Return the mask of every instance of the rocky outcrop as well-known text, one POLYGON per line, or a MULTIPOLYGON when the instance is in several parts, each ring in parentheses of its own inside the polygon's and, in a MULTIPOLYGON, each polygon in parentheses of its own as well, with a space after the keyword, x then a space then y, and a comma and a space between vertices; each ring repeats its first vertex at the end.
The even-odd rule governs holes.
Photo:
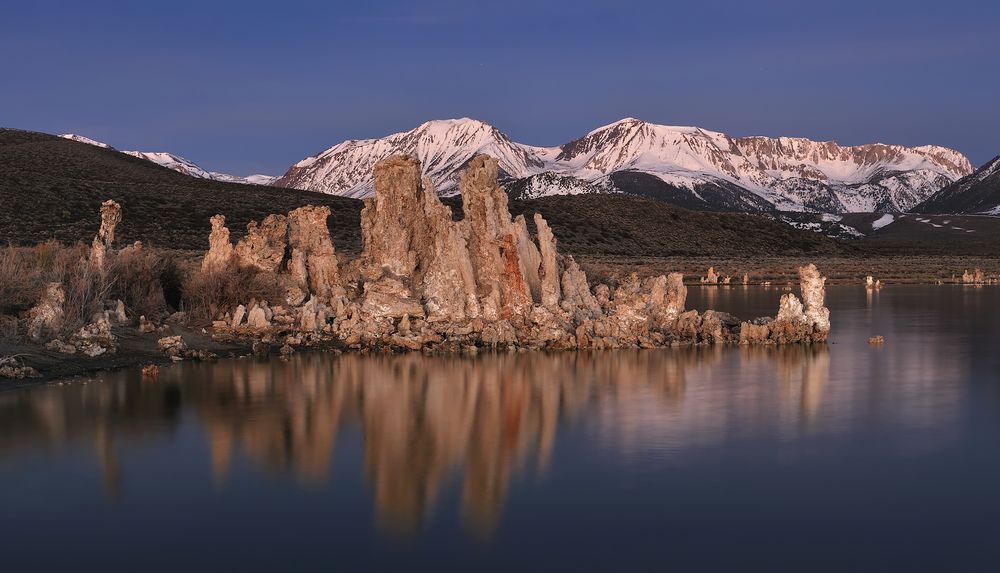
POLYGON ((234 248, 230 241, 230 232, 225 225, 225 216, 218 214, 210 218, 212 229, 209 236, 209 248, 202 261, 202 270, 208 272, 217 272, 226 268, 231 264, 234 256, 234 248))
POLYGON ((539 250, 541 260, 539 268, 540 294, 540 302, 545 307, 551 309, 556 307, 561 297, 561 291, 559 271, 559 258, 556 246, 556 240, 549 226, 540 213, 534 213, 534 220, 537 231, 539 250))
MULTIPOLYGON (((829 313, 824 306, 824 279, 812 265, 800 269, 802 300, 790 293, 783 296, 777 317, 742 322, 723 312, 685 310, 687 290, 680 273, 643 278, 633 274, 610 285, 591 285, 585 272, 571 256, 559 254, 552 230, 540 214, 533 215, 534 236, 525 217, 512 218, 507 207, 507 195, 497 183, 498 163, 485 155, 472 158, 459 183, 465 218, 455 221, 451 209, 443 204, 414 158, 395 156, 375 165, 374 196, 366 200, 361 216, 362 252, 360 258, 340 266, 326 227, 328 208, 304 207, 284 216, 273 215, 248 227, 248 235, 233 250, 236 263, 281 274, 302 296, 289 297, 290 309, 269 308, 266 303, 251 301, 214 321, 217 329, 261 338, 262 344, 288 346, 326 338, 355 349, 383 348, 473 352, 480 347, 568 349, 585 348, 659 347, 685 344, 821 342, 829 331, 829 313)), ((213 220, 213 244, 224 255, 222 219, 213 220)), ((712 267, 701 283, 718 285, 721 279, 712 267)))
POLYGON ((507 194, 497 183, 498 166, 496 160, 480 155, 472 159, 459 182, 466 222, 469 226, 469 246, 470 256, 475 274, 483 318, 489 321, 526 315, 533 302, 526 277, 528 270, 520 254, 527 246, 519 245, 518 234, 507 207, 507 194))
POLYGON ((811 330, 810 336, 812 341, 817 342, 826 341, 831 327, 829 309, 825 307, 825 289, 826 277, 821 276, 815 264, 810 264, 799 268, 800 286, 805 309, 805 315, 811 330))
POLYGON ((782 295, 777 316, 773 319, 761 318, 741 323, 739 339, 741 344, 760 344, 771 343, 778 344, 823 342, 827 340, 830 330, 829 310, 825 306, 825 287, 826 277, 821 276, 815 265, 810 264, 799 269, 800 279, 801 301, 793 292, 782 295))
POLYGON ((715 271, 714 267, 709 267, 706 276, 700 278, 700 282, 703 284, 707 284, 714 285, 719 283, 720 279, 719 275, 715 271))
POLYGON ((287 241, 288 222, 286 216, 273 214, 268 216, 259 224, 255 221, 251 221, 247 227, 247 235, 238 242, 234 250, 239 263, 246 267, 253 267, 265 272, 278 273, 284 260, 287 241))
POLYGON ((110 199, 103 202, 100 209, 101 219, 101 224, 97 234, 92 242, 90 258, 92 266, 100 272, 104 273, 107 250, 110 249, 114 241, 116 227, 121 222, 122 216, 121 206, 116 202, 110 199))
POLYGON ((90 357, 113 353, 118 349, 117 340, 112 332, 111 323, 106 313, 98 313, 92 322, 86 325, 70 337, 69 343, 79 352, 90 357))
POLYGON ((288 263, 288 271, 295 286, 303 291, 325 299, 331 297, 339 288, 340 281, 337 258, 327 225, 327 219, 330 213, 329 207, 305 206, 292 211, 288 214, 289 230, 289 244, 291 248, 291 257, 288 263))
POLYGON ((28 322, 28 336, 35 341, 40 341, 58 334, 63 325, 65 296, 61 283, 55 282, 47 285, 44 295, 37 305, 29 311, 28 322))
POLYGON ((963 271, 962 282, 964 284, 973 284, 977 285, 986 283, 985 276, 981 268, 977 267, 971 272, 967 270, 963 271))

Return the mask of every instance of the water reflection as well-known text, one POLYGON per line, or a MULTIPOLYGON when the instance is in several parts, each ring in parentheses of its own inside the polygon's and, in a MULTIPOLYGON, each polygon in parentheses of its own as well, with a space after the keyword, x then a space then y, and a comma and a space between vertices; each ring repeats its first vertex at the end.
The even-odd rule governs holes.
POLYGON ((176 432, 185 416, 193 416, 210 452, 211 473, 222 488, 232 479, 233 456, 239 454, 265 470, 293 475, 312 487, 327 487, 339 434, 355 427, 361 435, 364 471, 373 499, 377 521, 383 529, 404 534, 417 531, 456 478, 459 482, 462 519, 470 529, 486 537, 497 527, 512 480, 524 471, 544 473, 551 463, 558 433, 567 421, 585 417, 601 443, 619 449, 625 458, 652 449, 668 457, 684 451, 757 435, 787 439, 818 432, 842 432, 894 411, 930 425, 955 412, 959 394, 925 376, 876 390, 865 380, 840 379, 831 393, 831 350, 826 346, 775 348, 715 348, 628 352, 500 355, 475 358, 430 358, 417 355, 386 357, 300 355, 287 362, 222 361, 214 364, 184 364, 163 370, 157 382, 143 381, 137 372, 115 373, 96 383, 73 384, 0 394, 0 457, 45 447, 59 449, 72 445, 91 445, 102 469, 106 490, 116 496, 129 481, 117 454, 123 444, 150 441, 176 432))

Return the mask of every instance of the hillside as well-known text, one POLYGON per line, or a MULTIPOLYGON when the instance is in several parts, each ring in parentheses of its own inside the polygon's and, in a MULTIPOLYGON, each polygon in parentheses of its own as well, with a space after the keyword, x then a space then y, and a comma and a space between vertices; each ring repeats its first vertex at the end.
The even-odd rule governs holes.
POLYGON ((99 225, 98 208, 103 199, 114 199, 124 207, 124 219, 117 238, 124 243, 140 240, 164 247, 184 249, 203 249, 207 246, 208 218, 222 212, 235 236, 240 236, 250 219, 260 219, 270 213, 285 212, 305 204, 329 205, 333 212, 329 225, 335 239, 346 248, 359 249, 357 223, 361 207, 360 201, 303 191, 228 183, 192 177, 116 151, 51 135, 0 128, 0 201, 5 206, 0 211, 0 242, 21 244, 38 242, 53 238, 63 242, 90 241, 99 225))
POLYGON ((969 175, 941 189, 925 201, 914 208, 914 212, 929 214, 953 214, 957 213, 970 214, 978 213, 983 214, 1000 215, 1000 155, 969 175))

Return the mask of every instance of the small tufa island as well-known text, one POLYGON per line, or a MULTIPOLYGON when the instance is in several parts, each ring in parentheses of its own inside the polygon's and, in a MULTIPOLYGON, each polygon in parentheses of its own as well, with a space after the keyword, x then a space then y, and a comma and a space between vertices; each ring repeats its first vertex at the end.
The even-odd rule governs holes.
MULTIPOLYGON (((464 218, 456 221, 450 208, 442 203, 415 159, 401 155, 385 159, 374 167, 374 197, 366 201, 361 216, 363 250, 358 259, 339 261, 327 225, 329 207, 306 206, 249 224, 246 236, 233 245, 223 215, 212 216, 209 248, 196 272, 208 284, 234 272, 251 271, 277 278, 282 300, 242 300, 227 307, 211 304, 212 337, 217 340, 250 342, 288 352, 298 346, 322 346, 358 350, 470 352, 480 349, 585 349, 648 348, 719 343, 766 344, 825 342, 830 329, 829 310, 824 306, 825 280, 812 264, 799 268, 802 300, 791 293, 782 295, 776 317, 742 321, 724 312, 685 310, 686 288, 680 273, 641 279, 634 272, 615 286, 591 283, 572 256, 558 253, 556 238, 540 213, 533 216, 534 236, 524 216, 511 219, 505 191, 497 182, 498 167, 495 159, 480 155, 471 160, 459 182, 464 218)), ((131 324, 120 301, 105 301, 105 310, 65 341, 48 336, 50 349, 93 356, 116 350, 112 324, 131 324)), ((53 282, 25 320, 32 339, 44 343, 47 333, 57 333, 64 299, 61 285, 53 282)), ((107 200, 101 208, 102 225, 90 249, 90 265, 96 275, 103 272, 122 213, 119 204, 107 200)), ((159 332, 159 348, 172 358, 201 358, 208 354, 190 349, 184 338, 142 316, 138 318, 139 333, 159 332)), ((137 243, 115 253, 142 250, 137 243)))

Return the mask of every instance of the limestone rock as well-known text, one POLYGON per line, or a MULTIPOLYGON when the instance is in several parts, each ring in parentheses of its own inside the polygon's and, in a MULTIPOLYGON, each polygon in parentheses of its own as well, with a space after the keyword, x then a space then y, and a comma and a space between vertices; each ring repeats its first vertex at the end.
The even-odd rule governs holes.
POLYGON ((247 315, 247 320, 246 325, 252 329, 264 329, 271 326, 269 317, 267 315, 266 306, 258 305, 254 304, 247 315))
POLYGON ((277 273, 280 268, 284 258, 286 248, 288 223, 284 215, 269 215, 259 224, 255 221, 251 221, 247 227, 247 235, 238 242, 234 250, 238 261, 242 266, 253 267, 266 272, 277 273))
POLYGON ((234 249, 230 240, 230 231, 225 225, 225 217, 219 213, 210 218, 212 229, 209 236, 209 248, 202 261, 201 267, 203 271, 210 272, 216 272, 224 269, 230 265, 234 256, 234 249))
POLYGON ((234 310, 230 326, 235 329, 242 325, 247 311, 246 307, 244 305, 240 305, 234 310))
POLYGON ((117 342, 111 330, 111 324, 106 313, 99 313, 91 323, 84 326, 70 338, 70 343, 80 352, 92 358, 106 353, 114 353, 117 349, 117 342))
POLYGON ((826 277, 822 277, 815 265, 811 264, 799 268, 800 280, 800 287, 805 308, 805 314, 808 322, 813 331, 812 337, 813 341, 822 341, 826 340, 831 327, 829 310, 825 306, 825 287, 826 277))
POLYGON ((116 324, 126 324, 128 320, 127 314, 125 308, 124 302, 120 300, 116 300, 113 304, 110 313, 110 319, 111 317, 116 324))
POLYGON ((524 275, 523 267, 517 245, 517 232, 508 212, 506 191, 497 184, 498 165, 496 159, 479 154, 471 160, 459 183, 465 219, 469 226, 469 242, 470 256, 477 283, 483 317, 489 321, 497 320, 502 316, 525 316, 532 303, 531 293, 524 275))
POLYGON ((809 341, 812 329, 802 303, 793 293, 788 293, 781 296, 778 314, 774 321, 769 324, 772 340, 777 343, 782 344, 805 341, 809 341))
POLYGON ((161 337, 157 342, 158 348, 172 358, 180 358, 188 348, 186 343, 180 335, 161 337))
POLYGON ((760 324, 748 321, 740 324, 739 344, 765 344, 770 342, 770 330, 767 324, 760 324))
POLYGON ((539 275, 540 285, 540 301, 542 305, 551 309, 557 306, 561 296, 558 256, 556 245, 556 240, 549 226, 540 213, 534 213, 534 220, 537 231, 540 259, 539 275))
POLYGON ((423 290, 429 320, 461 322, 481 316, 476 282, 468 247, 468 226, 465 221, 453 222, 451 209, 442 204, 430 184, 430 179, 425 179, 423 209, 428 225, 432 231, 433 243, 423 280, 423 290))
MULTIPOLYGON (((335 335, 344 345, 356 349, 474 351, 477 346, 529 349, 612 348, 647 348, 686 344, 818 342, 829 332, 829 312, 824 306, 824 280, 812 265, 800 270, 804 305, 794 294, 783 296, 777 319, 762 319, 741 323, 727 313, 684 311, 687 290, 680 272, 641 279, 635 273, 619 281, 615 289, 599 284, 592 291, 585 273, 571 256, 560 257, 552 231, 540 213, 533 216, 537 239, 531 237, 525 217, 510 218, 505 191, 497 184, 498 162, 482 155, 474 158, 460 180, 464 219, 455 221, 414 158, 395 156, 381 161, 375 168, 375 196, 367 200, 361 215, 362 256, 340 267, 325 223, 330 211, 325 207, 302 207, 284 217, 272 214, 259 225, 250 223, 247 236, 232 251, 238 263, 271 272, 288 271, 284 285, 289 310, 252 301, 213 323, 219 328, 232 327, 238 335, 260 335, 260 343, 293 346, 335 335)), ((224 220, 213 219, 213 246, 223 256, 206 256, 206 261, 225 258, 224 220)), ((710 267, 702 284, 720 284, 720 276, 710 267)))
POLYGON ((431 244, 430 231, 427 227, 422 208, 420 163, 411 157, 393 156, 376 164, 374 168, 374 181, 375 197, 366 200, 361 216, 364 265, 397 277, 420 279, 413 274, 417 271, 418 258, 430 259, 420 256, 428 253, 431 244))
POLYGON ((291 211, 288 216, 289 228, 289 242, 291 249, 291 259, 289 263, 289 271, 296 286, 304 291, 323 298, 329 298, 339 286, 338 264, 335 251, 327 225, 330 209, 326 206, 306 206, 291 211))
POLYGON ((540 274, 541 258, 540 251, 531 238, 527 228, 526 220, 523 215, 518 215, 514 220, 513 227, 515 231, 515 238, 521 273, 526 284, 533 302, 538 303, 541 299, 540 274))
POLYGON ((388 277, 384 277, 378 281, 366 283, 362 311, 367 314, 374 317, 400 318, 405 315, 420 316, 424 315, 423 307, 413 291, 400 280, 388 277))
POLYGON ((330 315, 330 309, 316 298, 312 296, 299 310, 299 327, 301 331, 314 332, 322 330, 326 323, 330 315))
POLYGON ((34 368, 22 364, 16 357, 10 356, 2 356, 0 359, 0 378, 21 379, 35 377, 40 375, 34 368))
POLYGON ((93 267, 101 272, 105 270, 105 262, 107 250, 112 246, 114 239, 116 227, 121 221, 122 214, 120 205, 114 201, 109 199, 103 202, 100 209, 101 219, 101 224, 99 230, 92 243, 91 250, 91 263, 93 267))
POLYGON ((44 295, 37 305, 29 311, 28 324, 28 334, 31 339, 37 341, 58 334, 62 327, 64 319, 63 305, 65 301, 65 294, 61 283, 54 282, 47 285, 44 295))
POLYGON ((584 316, 593 318, 601 315, 601 308, 591 291, 585 274, 571 256, 566 256, 566 268, 563 273, 561 286, 563 294, 562 308, 571 313, 582 312, 584 316))
POLYGON ((709 268, 705 277, 701 277, 701 283, 714 285, 719 283, 720 279, 719 275, 716 274, 714 267, 709 267, 709 268))

